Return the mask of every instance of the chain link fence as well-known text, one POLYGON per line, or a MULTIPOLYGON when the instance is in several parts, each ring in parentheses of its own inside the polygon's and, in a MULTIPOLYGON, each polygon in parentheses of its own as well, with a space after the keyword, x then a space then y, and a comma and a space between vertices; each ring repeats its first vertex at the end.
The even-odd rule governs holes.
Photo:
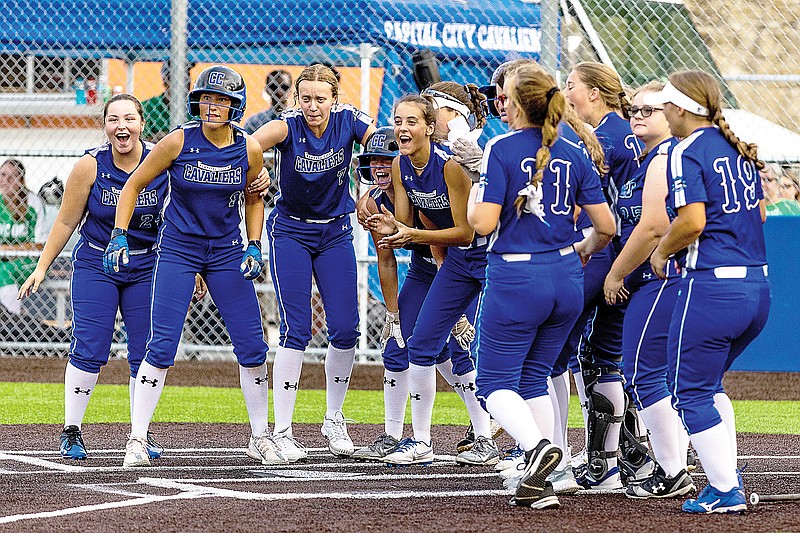
MULTIPOLYGON (((475 0, 406 1, 236 0, 204 3, 198 0, 1 0, 0 13, 0 160, 17 159, 25 169, 24 188, 13 189, 5 180, 0 183, 0 354, 64 356, 68 350, 71 315, 69 250, 58 259, 41 290, 33 297, 18 303, 15 289, 30 273, 58 209, 63 183, 84 150, 102 143, 101 116, 103 102, 116 92, 127 92, 160 107, 162 116, 150 115, 148 136, 157 140, 164 130, 185 120, 185 96, 191 80, 210 63, 226 63, 242 73, 248 87, 245 121, 279 103, 267 75, 279 69, 295 79, 305 65, 321 61, 334 67, 341 80, 340 100, 365 110, 381 125, 389 124, 393 99, 437 78, 485 85, 500 62, 521 57, 537 58, 563 80, 577 61, 601 61, 612 65, 631 88, 684 68, 701 68, 719 77, 729 108, 726 113, 734 131, 745 140, 759 143, 762 158, 794 170, 800 158, 800 0, 727 1, 717 0, 561 0, 486 2, 475 0), (20 217, 8 207, 15 201, 28 202, 28 212, 20 217)), ((356 352, 359 361, 380 361, 378 336, 385 313, 368 236, 355 223, 362 335, 356 352)), ((227 333, 211 299, 190 305, 178 358, 233 358, 227 333)), ((271 280, 265 274, 256 281, 266 334, 272 347, 277 344, 278 320, 271 280)), ((322 358, 327 344, 324 313, 317 293, 312 297, 314 336, 307 352, 309 358, 322 358)), ((120 319, 111 354, 124 357, 126 334, 120 319)), ((485 138, 505 131, 501 123, 489 121, 485 138)), ((365 189, 351 173, 352 195, 362 195, 365 189)), ((264 208, 273 208, 269 196, 264 208)))

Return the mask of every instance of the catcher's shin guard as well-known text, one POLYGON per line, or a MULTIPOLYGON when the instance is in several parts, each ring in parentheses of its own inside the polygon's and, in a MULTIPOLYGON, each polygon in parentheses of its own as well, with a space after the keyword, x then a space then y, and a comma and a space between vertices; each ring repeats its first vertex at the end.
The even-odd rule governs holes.
POLYGON ((587 431, 587 445, 588 473, 596 480, 603 479, 608 471, 607 459, 616 457, 617 450, 605 451, 605 444, 606 436, 610 426, 623 421, 624 416, 614 416, 614 406, 612 401, 604 395, 595 391, 595 387, 603 375, 620 375, 619 369, 613 366, 598 366, 593 347, 582 341, 579 357, 585 387, 588 406, 587 431))
POLYGON ((646 463, 650 460, 647 433, 641 425, 635 407, 626 394, 626 401, 627 405, 620 434, 620 455, 619 459, 620 473, 624 481, 637 481, 639 472, 646 463))

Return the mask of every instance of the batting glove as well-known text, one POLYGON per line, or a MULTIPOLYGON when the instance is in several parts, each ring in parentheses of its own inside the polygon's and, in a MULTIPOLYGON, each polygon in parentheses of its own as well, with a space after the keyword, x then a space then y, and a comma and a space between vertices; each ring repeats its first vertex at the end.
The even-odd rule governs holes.
POLYGON ((382 350, 385 350, 388 340, 393 337, 400 348, 405 348, 405 342, 403 338, 400 325, 399 312, 391 312, 387 311, 385 317, 384 325, 380 337, 382 350))
POLYGON ((453 159, 460 164, 466 167, 471 171, 476 172, 480 170, 481 161, 483 156, 483 152, 477 143, 467 139, 461 138, 456 140, 452 143, 451 150, 453 154, 453 159))
POLYGON ((240 271, 246 280, 252 280, 258 277, 262 270, 263 266, 263 262, 261 252, 261 243, 257 240, 250 240, 244 253, 242 262, 240 267, 240 271))
POLYGON ((111 274, 119 272, 121 268, 127 267, 129 260, 129 247, 127 237, 127 231, 120 228, 114 228, 112 232, 110 241, 104 253, 103 260, 103 267, 106 274, 111 274))
POLYGON ((452 336, 456 339, 462 349, 468 352, 471 344, 474 339, 476 331, 473 325, 467 319, 466 315, 462 315, 461 317, 454 326, 451 331, 452 336))

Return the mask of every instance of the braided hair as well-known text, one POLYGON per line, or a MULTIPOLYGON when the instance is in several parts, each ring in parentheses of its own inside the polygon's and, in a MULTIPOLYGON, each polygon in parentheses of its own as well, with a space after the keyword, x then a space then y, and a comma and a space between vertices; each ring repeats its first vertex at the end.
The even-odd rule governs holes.
POLYGON ((764 169, 765 162, 758 158, 758 148, 756 144, 743 142, 735 135, 722 113, 722 95, 717 81, 710 75, 702 71, 693 70, 689 71, 680 71, 669 75, 669 81, 674 87, 709 110, 708 120, 718 127, 720 132, 730 145, 743 157, 753 162, 758 170, 764 169))
MULTIPOLYGON (((536 171, 530 180, 529 184, 538 187, 542 180, 544 170, 549 162, 551 157, 550 148, 558 138, 558 126, 564 117, 565 111, 567 106, 566 99, 558 88, 554 79, 541 68, 528 65, 523 65, 516 69, 506 80, 506 85, 509 89, 509 97, 524 114, 528 123, 533 126, 542 128, 542 145, 536 153, 536 171)), ((513 202, 520 217, 526 202, 526 197, 521 195, 513 202)))

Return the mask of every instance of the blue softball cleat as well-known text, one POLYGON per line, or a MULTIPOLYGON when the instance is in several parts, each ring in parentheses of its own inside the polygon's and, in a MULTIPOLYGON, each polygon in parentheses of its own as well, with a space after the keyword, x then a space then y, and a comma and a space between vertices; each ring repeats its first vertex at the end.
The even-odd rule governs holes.
POLYGON ((83 441, 81 432, 78 426, 72 425, 65 427, 60 436, 60 452, 61 456, 68 459, 83 460, 87 458, 87 453, 85 445, 83 441))
POLYGON ((721 492, 708 484, 701 492, 696 499, 688 499, 683 503, 682 508, 683 512, 698 514, 729 513, 736 513, 740 514, 745 512, 747 508, 746 500, 744 492, 741 487, 735 487, 727 492, 721 492))

